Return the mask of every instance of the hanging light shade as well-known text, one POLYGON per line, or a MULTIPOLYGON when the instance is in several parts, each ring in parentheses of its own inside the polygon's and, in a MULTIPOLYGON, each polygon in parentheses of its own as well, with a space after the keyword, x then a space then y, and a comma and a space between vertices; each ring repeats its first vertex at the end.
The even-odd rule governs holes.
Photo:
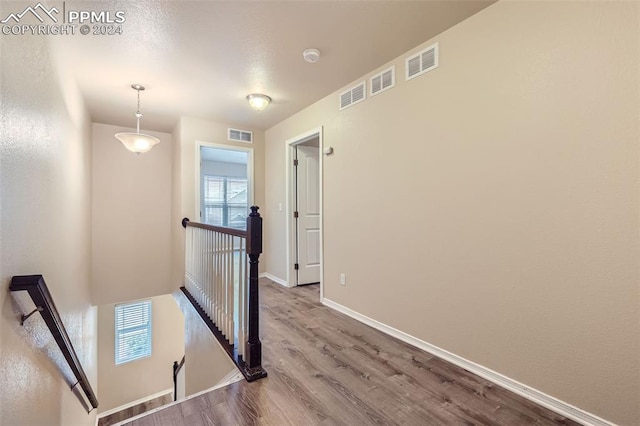
POLYGON ((134 84, 130 86, 137 91, 137 110, 135 114, 137 122, 136 132, 124 132, 116 133, 115 137, 122 142, 126 149, 137 154, 143 153, 150 150, 161 141, 156 137, 140 133, 140 119, 144 116, 140 111, 140 91, 145 90, 144 86, 138 84, 134 84))
POLYGON ((272 99, 268 96, 263 94, 249 94, 246 98, 253 109, 258 111, 262 111, 266 109, 272 99))

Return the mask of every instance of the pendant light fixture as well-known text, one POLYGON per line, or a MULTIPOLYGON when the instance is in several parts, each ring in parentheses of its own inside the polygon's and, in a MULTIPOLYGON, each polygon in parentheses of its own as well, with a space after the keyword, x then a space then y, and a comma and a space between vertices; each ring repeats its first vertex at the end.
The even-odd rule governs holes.
POLYGON ((249 94, 246 98, 253 109, 258 111, 262 111, 266 109, 272 99, 268 96, 263 94, 249 94))
POLYGON ((135 114, 137 122, 136 132, 124 132, 116 133, 115 137, 122 142, 125 147, 130 151, 138 154, 146 152, 152 149, 152 148, 161 141, 156 137, 140 133, 140 120, 143 115, 140 111, 140 91, 145 90, 145 87, 139 84, 132 84, 131 87, 137 91, 137 110, 135 114))

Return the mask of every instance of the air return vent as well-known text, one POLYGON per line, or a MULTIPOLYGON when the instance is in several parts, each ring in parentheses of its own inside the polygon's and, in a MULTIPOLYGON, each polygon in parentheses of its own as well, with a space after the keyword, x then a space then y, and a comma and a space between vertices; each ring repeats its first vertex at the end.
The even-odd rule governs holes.
POLYGON ((438 67, 438 42, 432 45, 414 55, 406 59, 406 79, 409 80, 421 75, 438 67))
POLYGON ((372 96, 377 94, 385 90, 392 88, 395 84, 395 66, 394 66, 372 77, 370 81, 370 90, 372 96))
POLYGON ((340 110, 342 110, 366 99, 366 82, 364 81, 359 84, 344 92, 340 96, 340 110))
POLYGON ((240 130, 229 128, 228 131, 228 139, 234 141, 244 142, 248 143, 252 143, 252 136, 253 136, 252 132, 248 131, 240 130))

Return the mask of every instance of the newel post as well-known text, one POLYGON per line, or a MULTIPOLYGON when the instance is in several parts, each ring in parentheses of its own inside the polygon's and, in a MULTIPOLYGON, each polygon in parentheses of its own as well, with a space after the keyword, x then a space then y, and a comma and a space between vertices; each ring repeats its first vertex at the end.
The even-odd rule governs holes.
POLYGON ((259 271, 259 257, 262 252, 262 219, 258 211, 259 207, 251 206, 251 212, 247 219, 247 253, 249 257, 249 280, 248 321, 248 335, 245 366, 245 376, 248 381, 253 381, 268 375, 261 365, 262 357, 261 342, 259 338, 259 289, 258 285, 259 271))

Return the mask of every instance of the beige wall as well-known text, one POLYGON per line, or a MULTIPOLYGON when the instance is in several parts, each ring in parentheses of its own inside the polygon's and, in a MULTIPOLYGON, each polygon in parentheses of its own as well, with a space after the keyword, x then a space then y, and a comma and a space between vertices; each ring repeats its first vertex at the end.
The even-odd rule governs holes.
POLYGON ((232 371, 237 371, 235 365, 197 313, 182 292, 178 291, 175 295, 184 316, 185 331, 184 338, 185 364, 180 373, 183 377, 183 394, 189 396, 215 386, 232 371))
POLYGON ((171 253, 171 209, 172 143, 170 134, 149 132, 160 138, 161 142, 150 151, 144 154, 137 155, 129 151, 113 136, 125 128, 93 123, 93 198, 92 221, 93 234, 92 243, 92 301, 99 305, 170 293, 171 253))
POLYGON ((324 160, 324 295, 331 300, 609 420, 629 425, 640 423, 640 353, 638 200, 639 27, 637 2, 499 2, 408 53, 439 41, 440 68, 416 79, 404 81, 404 55, 391 63, 396 65, 396 87, 339 113, 337 92, 266 131, 266 200, 267 272, 286 279, 285 216, 277 207, 285 201, 284 141, 317 126, 324 126, 324 146, 334 146, 335 154, 324 160), (338 285, 339 273, 347 273, 347 286, 338 285))
POLYGON ((172 367, 174 361, 180 361, 184 355, 185 347, 185 322, 181 311, 172 295, 168 294, 151 298, 152 304, 152 355, 147 358, 141 359, 118 365, 115 364, 115 304, 102 305, 98 309, 98 329, 99 341, 98 346, 100 407, 98 411, 103 412, 169 389, 173 389, 172 367))
MULTIPOLYGON (((213 143, 232 147, 253 148, 254 174, 254 203, 261 208, 260 213, 263 213, 265 187, 264 180, 265 172, 264 161, 265 157, 264 138, 264 131, 231 124, 218 123, 196 118, 182 116, 172 134, 175 147, 173 151, 173 163, 174 171, 172 175, 174 191, 172 201, 172 219, 171 224, 173 268, 172 275, 172 286, 178 287, 183 285, 184 269, 184 232, 179 221, 185 217, 197 221, 196 208, 196 142, 202 142, 213 143), (254 140, 252 144, 229 141, 227 132, 229 127, 237 129, 252 131, 254 140)), ((266 254, 261 257, 261 272, 266 258, 266 254)))
MULTIPOLYGON (((45 37, 4 37, 0 38, 1 107, 0 174, 0 302, 2 309, 0 325, 0 425, 91 425, 95 424, 95 411, 88 415, 82 403, 68 386, 76 381, 39 314, 30 318, 24 327, 20 327, 19 316, 34 308, 28 296, 8 293, 8 286, 13 275, 40 274, 44 276, 78 356, 93 387, 97 392, 96 310, 90 306, 91 168, 91 128, 88 114, 76 86, 68 81, 68 70, 52 61, 52 47, 45 37)), ((0 15, 7 16, 6 8, 0 6, 0 15)))
POLYGON ((171 185, 172 190, 170 231, 171 239, 171 287, 176 288, 184 285, 184 230, 180 224, 183 217, 182 200, 182 145, 180 139, 182 132, 182 126, 179 120, 172 133, 172 158, 171 185))

